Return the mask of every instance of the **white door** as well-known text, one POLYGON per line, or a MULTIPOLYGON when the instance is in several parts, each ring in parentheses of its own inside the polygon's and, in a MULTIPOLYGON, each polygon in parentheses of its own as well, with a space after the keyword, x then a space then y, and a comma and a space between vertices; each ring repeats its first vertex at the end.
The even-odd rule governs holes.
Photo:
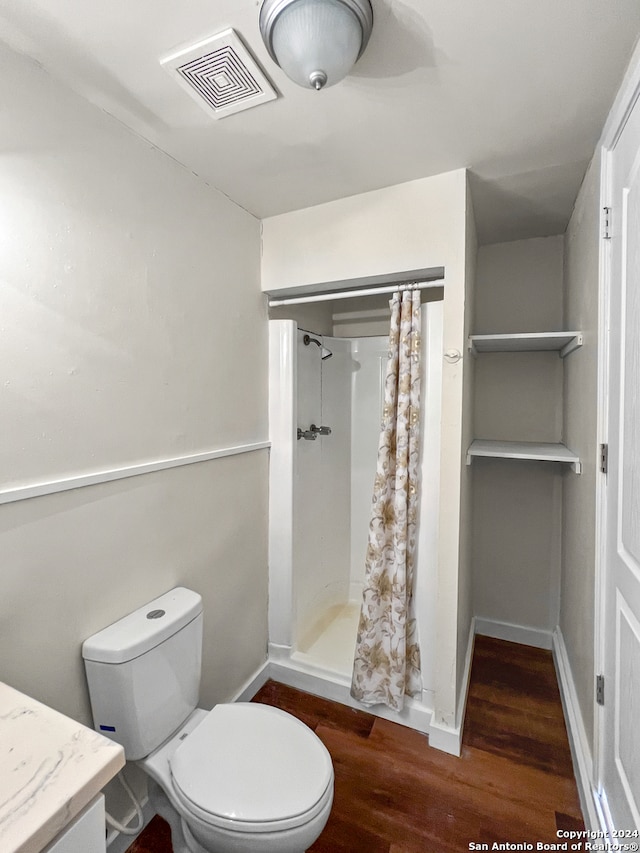
POLYGON ((610 290, 609 402, 608 426, 609 460, 606 488, 605 670, 604 735, 601 770, 602 791, 613 829, 621 832, 640 829, 640 104, 638 100, 609 157, 612 196, 610 290))

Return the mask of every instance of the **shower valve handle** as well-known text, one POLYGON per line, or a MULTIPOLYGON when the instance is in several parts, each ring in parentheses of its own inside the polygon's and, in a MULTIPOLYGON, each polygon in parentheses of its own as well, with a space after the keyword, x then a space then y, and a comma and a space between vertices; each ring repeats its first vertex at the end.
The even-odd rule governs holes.
POLYGON ((299 426, 297 429, 297 440, 303 439, 306 440, 311 440, 315 441, 317 437, 317 433, 311 429, 307 430, 302 430, 299 426))
POLYGON ((311 424, 309 430, 317 434, 325 436, 330 435, 332 431, 330 427, 326 426, 316 426, 315 424, 311 424))

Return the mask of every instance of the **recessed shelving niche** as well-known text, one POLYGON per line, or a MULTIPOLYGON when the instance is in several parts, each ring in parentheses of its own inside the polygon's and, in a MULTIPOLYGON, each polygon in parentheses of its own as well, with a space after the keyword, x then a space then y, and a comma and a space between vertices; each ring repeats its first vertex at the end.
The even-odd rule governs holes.
MULTIPOLYGON (((560 357, 564 358, 583 344, 582 332, 576 331, 558 332, 521 333, 480 335, 470 335, 467 347, 473 356, 483 353, 533 352, 558 351, 560 357)), ((579 457, 562 443, 548 443, 476 439, 471 444, 467 452, 467 465, 470 465, 474 457, 484 457, 545 462, 557 462, 569 464, 575 473, 581 474, 581 463, 579 457)))

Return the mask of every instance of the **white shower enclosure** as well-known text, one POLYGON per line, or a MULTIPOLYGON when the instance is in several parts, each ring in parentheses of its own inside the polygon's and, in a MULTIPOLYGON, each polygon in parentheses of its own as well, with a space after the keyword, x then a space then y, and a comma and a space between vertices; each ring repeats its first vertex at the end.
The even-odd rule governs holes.
MULTIPOLYGON (((330 337, 299 329, 293 320, 271 320, 270 325, 270 436, 271 442, 269 579, 269 654, 272 674, 283 682, 358 708, 349 691, 364 572, 373 481, 375 476, 387 351, 387 337, 330 337), (314 340, 304 343, 305 334, 314 340)), ((416 606, 422 658, 423 695, 409 700, 401 714, 378 705, 369 711, 428 732, 432 710, 436 609, 442 355, 442 302, 431 302, 422 306, 423 346, 420 510, 416 567, 416 606)))

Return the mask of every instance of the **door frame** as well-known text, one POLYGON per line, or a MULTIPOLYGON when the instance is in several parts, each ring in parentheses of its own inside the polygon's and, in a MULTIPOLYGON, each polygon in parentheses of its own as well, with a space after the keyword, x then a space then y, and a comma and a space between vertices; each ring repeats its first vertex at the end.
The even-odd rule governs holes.
MULTIPOLYGON (((610 299, 612 290, 611 269, 611 241, 604 237, 604 208, 612 208, 612 179, 611 168, 612 154, 632 110, 640 98, 640 43, 638 43, 631 58, 627 71, 609 114, 596 150, 601 162, 600 192, 599 279, 598 313, 597 440, 597 446, 608 443, 609 383, 610 352, 609 344, 610 299)), ((605 732, 604 727, 604 707, 597 704, 595 696, 595 676, 605 671, 605 627, 606 587, 608 568, 606 556, 607 530, 607 502, 606 475, 599 472, 596 483, 596 528, 594 638, 594 693, 593 697, 594 717, 593 767, 592 790, 602 830, 610 828, 606 806, 600 799, 605 732)))

